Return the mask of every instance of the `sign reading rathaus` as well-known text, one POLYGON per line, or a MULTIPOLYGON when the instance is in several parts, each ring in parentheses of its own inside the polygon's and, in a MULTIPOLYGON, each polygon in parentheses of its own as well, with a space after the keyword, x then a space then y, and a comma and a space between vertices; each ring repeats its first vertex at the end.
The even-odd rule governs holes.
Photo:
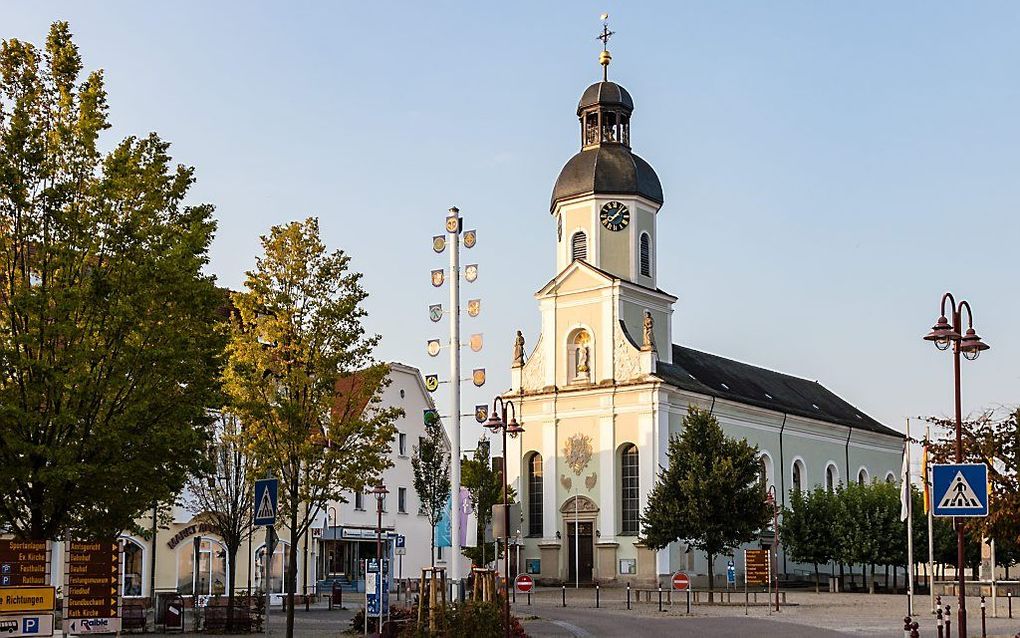
MULTIPOLYGON (((552 191, 550 237, 555 246, 557 274, 537 292, 542 330, 528 356, 521 332, 515 342, 510 393, 526 423, 524 435, 509 449, 511 481, 515 479, 522 503, 523 566, 541 583, 581 581, 653 583, 682 568, 696 577, 706 574, 707 558, 678 542, 658 552, 642 547, 639 520, 659 467, 666 465, 669 435, 679 432, 690 404, 711 410, 729 436, 743 437, 760 448, 763 474, 785 506, 790 490, 851 481, 894 480, 901 461, 902 436, 874 420, 817 382, 742 363, 674 343, 671 323, 676 297, 659 288, 657 220, 665 200, 660 180, 651 165, 632 151, 631 121, 636 106, 628 90, 608 79, 609 51, 602 50, 603 79, 584 90, 576 110, 581 132, 580 149, 563 167, 552 191)), ((780 547, 780 570, 786 562, 780 547)))

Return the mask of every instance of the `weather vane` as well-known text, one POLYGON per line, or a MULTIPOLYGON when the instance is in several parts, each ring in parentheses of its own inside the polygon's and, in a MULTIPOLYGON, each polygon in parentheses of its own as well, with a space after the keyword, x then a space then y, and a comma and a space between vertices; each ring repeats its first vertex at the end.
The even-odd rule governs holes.
POLYGON ((611 60, 611 56, 608 50, 608 41, 615 32, 609 30, 608 23, 609 13, 602 13, 600 17, 603 23, 603 29, 601 33, 596 39, 603 41, 603 49, 600 55, 600 63, 603 67, 603 81, 608 81, 608 66, 611 60))

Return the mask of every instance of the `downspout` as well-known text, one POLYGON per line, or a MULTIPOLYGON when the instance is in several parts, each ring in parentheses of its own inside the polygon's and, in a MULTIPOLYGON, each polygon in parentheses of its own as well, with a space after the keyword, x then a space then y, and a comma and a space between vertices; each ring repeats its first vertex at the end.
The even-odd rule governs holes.
MULTIPOLYGON (((786 500, 785 477, 785 462, 783 440, 783 435, 788 415, 784 411, 783 419, 779 433, 779 443, 780 483, 781 497, 783 509, 785 511, 786 500)), ((787 560, 786 553, 784 550, 783 555, 783 569, 784 577, 787 573, 787 560)))
POLYGON ((853 430, 853 426, 849 426, 849 429, 845 447, 846 480, 846 485, 849 485, 851 475, 850 471, 849 458, 849 445, 850 439, 852 435, 853 430))
POLYGON ((714 395, 712 398, 712 402, 710 408, 710 412, 709 410, 710 415, 714 414, 714 407, 716 402, 716 398, 714 395))

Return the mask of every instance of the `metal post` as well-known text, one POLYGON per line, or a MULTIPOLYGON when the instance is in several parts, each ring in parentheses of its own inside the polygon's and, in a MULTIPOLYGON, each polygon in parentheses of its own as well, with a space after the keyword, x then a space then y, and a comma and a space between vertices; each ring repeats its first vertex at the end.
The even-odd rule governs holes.
MULTIPOLYGON (((153 503, 153 511, 151 533, 149 588, 149 595, 151 599, 154 612, 154 627, 155 625, 156 604, 155 585, 156 559, 157 549, 157 518, 158 506, 156 500, 153 503)), ((250 536, 249 538, 249 549, 250 547, 250 536)), ((250 581, 250 570, 249 572, 249 583, 250 581)))
POLYGON ((944 623, 942 611, 941 607, 937 607, 935 615, 936 620, 937 638, 944 638, 944 623))
POLYGON ((909 638, 911 619, 910 615, 903 618, 904 625, 903 629, 904 633, 904 638, 909 638))
MULTIPOLYGON (((376 555, 378 573, 376 581, 378 585, 376 590, 378 613, 377 632, 380 636, 382 632, 383 602, 383 564, 381 538, 382 524, 382 511, 383 493, 376 493, 377 502, 376 555)), ((382 483, 378 485, 381 487, 382 483)))
MULTIPOLYGON (((966 619, 965 537, 965 533, 962 521, 957 524, 957 577, 959 590, 958 595, 958 635, 962 638, 967 638, 966 619)), ((962 430, 961 381, 961 358, 960 343, 957 339, 953 345, 954 375, 955 405, 955 463, 963 463, 962 430)), ((954 303, 953 321, 955 330, 962 335, 962 319, 959 305, 954 303)))
POLYGON ((448 217, 457 218, 456 227, 451 230, 451 225, 447 225, 450 247, 450 323, 450 366, 451 406, 449 410, 450 427, 448 431, 451 445, 451 497, 452 501, 450 526, 451 538, 450 559, 451 583, 457 593, 455 599, 459 601, 459 584, 461 577, 460 561, 461 557, 460 538, 461 516, 460 500, 461 474, 461 422, 460 335, 459 256, 461 223, 458 208, 450 207, 448 217))
POLYGON ((980 599, 981 619, 981 637, 986 638, 986 608, 985 597, 983 594, 980 599))
POLYGON ((945 638, 951 638, 951 620, 950 605, 947 604, 945 607, 944 619, 945 623, 945 638))
POLYGON ((691 612, 691 591, 689 586, 686 592, 686 612, 689 616, 691 612))
POLYGON ((1012 590, 1007 590, 1008 610, 1008 618, 1012 620, 1012 590))
POLYGON ((530 606, 531 604, 531 591, 529 590, 527 594, 527 605, 530 606))
POLYGON ((626 591, 626 598, 627 610, 631 610, 631 586, 629 582, 627 582, 626 591))
POLYGON ((600 608, 600 588, 598 583, 596 583, 595 594, 596 592, 596 609, 600 608))
POLYGON ((658 587, 658 611, 661 612, 663 611, 662 606, 662 588, 661 583, 658 587))
POLYGON ((579 512, 578 508, 579 496, 575 492, 574 502, 575 500, 575 589, 579 589, 579 512))
POLYGON ((997 595, 996 572, 996 561, 995 540, 991 538, 990 545, 991 577, 991 592, 992 614, 993 618, 997 618, 997 595))
POLYGON ((565 585, 562 585, 561 588, 562 602, 562 606, 566 608, 565 591, 565 585))

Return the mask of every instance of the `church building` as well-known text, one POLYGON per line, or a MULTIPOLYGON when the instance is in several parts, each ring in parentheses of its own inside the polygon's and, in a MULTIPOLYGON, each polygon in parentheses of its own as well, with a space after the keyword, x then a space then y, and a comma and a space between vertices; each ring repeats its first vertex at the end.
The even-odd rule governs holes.
MULTIPOLYGON (((577 106, 581 148, 563 167, 553 189, 550 208, 556 242, 556 275, 537 292, 542 330, 526 358, 523 334, 517 333, 510 390, 504 397, 513 400, 526 432, 510 444, 508 473, 523 506, 521 567, 541 583, 590 582, 650 585, 683 568, 701 583, 708 571, 707 558, 678 542, 657 552, 641 544, 640 519, 660 466, 666 466, 669 437, 679 433, 690 404, 712 411, 728 436, 743 438, 759 447, 765 482, 775 489, 780 507, 788 503, 790 491, 823 485, 830 489, 848 481, 899 481, 903 436, 878 422, 815 381, 739 362, 674 342, 671 325, 676 297, 661 288, 657 262, 657 219, 666 199, 653 166, 632 151, 631 120, 636 105, 627 90, 606 78, 610 52, 602 50, 603 80, 585 89, 577 106)), ((780 538, 779 571, 793 578, 811 568, 785 561, 780 538)), ((753 547, 769 547, 773 534, 769 530, 753 547)), ((715 565, 716 574, 726 574, 726 556, 715 565)), ((733 556, 738 574, 743 572, 741 551, 733 556)))

